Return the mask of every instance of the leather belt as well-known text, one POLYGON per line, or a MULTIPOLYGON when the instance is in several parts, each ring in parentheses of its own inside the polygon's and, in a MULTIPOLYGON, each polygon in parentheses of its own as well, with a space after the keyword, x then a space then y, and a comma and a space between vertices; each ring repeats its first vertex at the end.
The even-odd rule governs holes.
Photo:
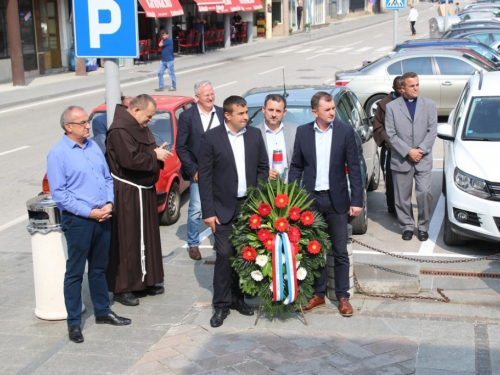
POLYGON ((329 194, 330 190, 315 190, 314 193, 317 194, 329 194))
POLYGON ((242 197, 237 197, 237 199, 238 201, 243 200, 244 200, 248 197, 246 196, 242 197))

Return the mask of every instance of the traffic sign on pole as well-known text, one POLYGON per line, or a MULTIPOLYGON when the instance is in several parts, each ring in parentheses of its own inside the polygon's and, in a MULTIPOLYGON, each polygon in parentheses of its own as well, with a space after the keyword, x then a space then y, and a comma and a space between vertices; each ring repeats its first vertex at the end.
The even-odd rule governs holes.
POLYGON ((73 0, 73 15, 75 47, 75 57, 129 58, 135 58, 139 56, 138 45, 137 0, 73 0))
POLYGON ((385 8, 389 10, 399 9, 403 9, 406 8, 406 0, 386 0, 385 8))

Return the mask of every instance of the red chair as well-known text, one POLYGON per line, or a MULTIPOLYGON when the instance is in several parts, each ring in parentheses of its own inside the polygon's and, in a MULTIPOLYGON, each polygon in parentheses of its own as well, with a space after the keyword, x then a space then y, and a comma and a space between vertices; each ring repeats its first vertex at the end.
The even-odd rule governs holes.
POLYGON ((197 32, 196 33, 193 44, 193 50, 194 48, 195 52, 199 52, 200 51, 199 46, 200 48, 201 35, 202 37, 201 33, 197 32))
POLYGON ((187 54, 193 47, 194 43, 194 37, 195 37, 194 33, 192 33, 188 35, 185 43, 179 43, 179 53, 181 53, 181 48, 185 48, 187 54))
POLYGON ((213 47, 214 42, 215 38, 215 32, 211 30, 210 30, 205 33, 205 35, 204 42, 206 51, 207 50, 211 50, 213 47))
POLYGON ((138 64, 141 61, 142 59, 144 63, 144 58, 146 47, 146 41, 144 40, 139 40, 139 59, 136 60, 138 64))
POLYGON ((218 32, 217 33, 216 42, 218 46, 218 47, 222 48, 224 44, 225 29, 220 29, 216 31, 218 32))
POLYGON ((245 22, 241 24, 240 32, 237 36, 239 41, 241 42, 245 41, 246 43, 247 31, 248 26, 247 22, 245 22))
POLYGON ((151 44, 151 39, 147 39, 145 45, 144 58, 151 62, 150 58, 151 44))
POLYGON ((236 39, 238 31, 236 26, 232 25, 231 28, 231 35, 230 33, 231 44, 235 44, 236 43, 236 39))

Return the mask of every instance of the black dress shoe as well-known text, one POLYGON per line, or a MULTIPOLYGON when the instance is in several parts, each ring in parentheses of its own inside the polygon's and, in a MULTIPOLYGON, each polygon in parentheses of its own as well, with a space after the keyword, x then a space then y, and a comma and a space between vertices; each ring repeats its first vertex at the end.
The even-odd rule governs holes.
POLYGON ((389 206, 388 208, 388 212, 392 214, 395 213, 396 213, 396 211, 395 207, 389 206))
POLYGON ((223 322, 229 313, 229 310, 224 308, 215 308, 215 313, 212 317, 210 321, 210 323, 211 327, 215 328, 220 326, 224 323, 223 322))
POLYGON ((237 310, 240 314, 250 316, 254 315, 254 311, 253 310, 249 305, 245 303, 243 299, 239 299, 234 301, 233 301, 231 305, 230 304, 230 309, 235 310, 237 310))
POLYGON ((428 240, 429 236, 428 237, 428 232, 424 231, 422 231, 418 230, 417 234, 417 238, 421 241, 425 241, 428 240))
POLYGON ((131 320, 127 318, 117 316, 115 312, 110 312, 110 313, 104 316, 96 317, 96 324, 108 324, 118 326, 127 325, 131 324, 131 320))
POLYGON ((139 305, 139 300, 133 293, 127 292, 123 292, 125 293, 114 293, 114 301, 115 301, 127 306, 135 306, 139 305))
POLYGON ((146 293, 151 296, 162 294, 166 291, 165 290, 163 286, 148 286, 146 290, 146 293))
POLYGON ((408 230, 403 232, 402 239, 407 241, 412 239, 413 235, 413 231, 408 230))
POLYGON ((80 326, 76 325, 74 325, 68 327, 69 339, 74 342, 77 343, 82 343, 84 340, 83 334, 82 334, 80 326))

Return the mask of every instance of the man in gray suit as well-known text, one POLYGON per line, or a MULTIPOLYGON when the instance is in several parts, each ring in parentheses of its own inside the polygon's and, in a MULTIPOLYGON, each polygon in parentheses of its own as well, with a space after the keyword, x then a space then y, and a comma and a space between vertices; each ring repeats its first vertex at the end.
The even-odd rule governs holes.
POLYGON ((286 100, 282 95, 276 94, 270 94, 266 96, 262 110, 265 121, 255 127, 261 130, 268 155, 270 167, 269 174, 269 179, 276 179, 280 172, 273 164, 273 154, 276 149, 282 152, 282 166, 288 171, 291 163, 297 126, 296 124, 286 123, 282 122, 286 112, 286 100))
POLYGON ((418 231, 417 236, 420 241, 427 241, 432 202, 431 183, 431 174, 433 161, 432 149, 437 133, 437 112, 435 103, 431 100, 424 97, 419 97, 419 79, 416 73, 408 72, 403 75, 402 96, 388 104, 386 108, 386 130, 387 136, 392 146, 391 168, 393 172, 393 179, 395 195, 395 205, 399 224, 403 231, 402 240, 412 240, 415 225, 411 201, 413 181, 415 179, 415 192, 418 208, 418 231))

